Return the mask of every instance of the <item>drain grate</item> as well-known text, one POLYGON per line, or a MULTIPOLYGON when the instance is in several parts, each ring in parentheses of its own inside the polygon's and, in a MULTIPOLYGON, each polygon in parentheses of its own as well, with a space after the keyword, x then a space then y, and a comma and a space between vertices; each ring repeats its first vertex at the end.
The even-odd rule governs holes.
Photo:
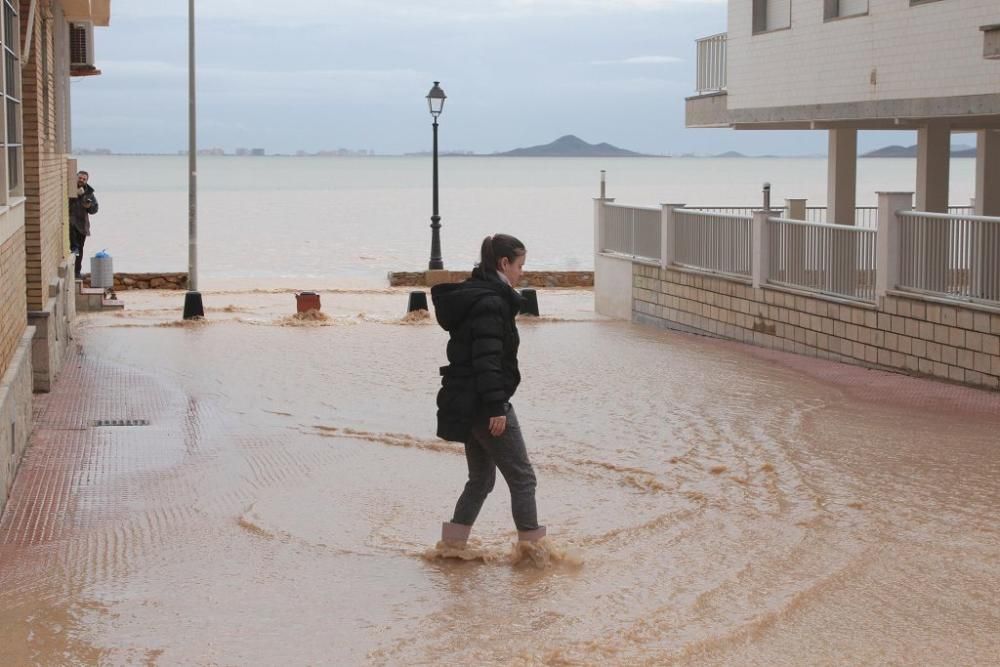
POLYGON ((147 419, 98 419, 92 421, 92 426, 99 427, 125 427, 148 426, 151 422, 147 419))

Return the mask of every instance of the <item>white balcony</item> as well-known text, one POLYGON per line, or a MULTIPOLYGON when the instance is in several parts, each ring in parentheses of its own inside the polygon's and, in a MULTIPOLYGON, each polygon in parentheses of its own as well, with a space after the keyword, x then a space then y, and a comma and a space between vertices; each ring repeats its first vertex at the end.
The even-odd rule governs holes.
POLYGON ((721 33, 696 40, 696 95, 686 98, 686 126, 691 127, 724 127, 730 124, 727 112, 727 33, 721 33))
POLYGON ((696 58, 697 70, 696 87, 698 95, 723 92, 727 89, 727 33, 721 33, 696 40, 697 53, 696 58))

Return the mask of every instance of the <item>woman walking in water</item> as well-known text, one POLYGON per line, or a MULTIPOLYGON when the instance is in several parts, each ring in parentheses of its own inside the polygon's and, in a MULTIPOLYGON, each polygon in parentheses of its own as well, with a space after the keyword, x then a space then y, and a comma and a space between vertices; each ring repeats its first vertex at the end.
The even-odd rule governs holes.
POLYGON ((450 334, 447 350, 448 365, 441 368, 442 386, 437 396, 438 416, 437 435, 442 439, 464 443, 469 477, 456 506, 452 520, 442 525, 442 541, 453 547, 463 547, 485 500, 494 487, 496 470, 499 469, 510 489, 513 519, 518 531, 519 542, 536 542, 546 535, 546 528, 538 525, 535 498, 536 480, 514 409, 509 402, 520 382, 517 356, 520 339, 514 319, 521 307, 521 297, 513 288, 521 278, 526 255, 525 245, 513 236, 499 234, 485 238, 481 247, 481 260, 469 279, 462 283, 437 285, 431 290, 438 323, 450 334))

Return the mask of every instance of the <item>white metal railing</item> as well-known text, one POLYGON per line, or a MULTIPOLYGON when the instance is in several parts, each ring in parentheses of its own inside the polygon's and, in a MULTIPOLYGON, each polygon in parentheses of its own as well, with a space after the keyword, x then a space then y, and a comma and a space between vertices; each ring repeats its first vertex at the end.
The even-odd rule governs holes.
POLYGON ((662 236, 661 209, 654 207, 639 207, 605 203, 603 217, 604 229, 602 235, 603 242, 601 252, 613 252, 634 257, 659 262, 661 255, 661 240, 662 236))
POLYGON ((1000 217, 971 216, 911 211, 902 211, 897 214, 899 225, 899 288, 964 300, 1000 303, 1000 217))
POLYGON ((697 67, 696 86, 698 94, 725 91, 727 86, 727 33, 722 33, 696 40, 696 55, 697 67))
POLYGON ((798 221, 782 218, 769 218, 767 228, 768 264, 766 273, 768 282, 852 299, 875 302, 877 230, 862 227, 798 221))
MULTIPOLYGON (((870 229, 877 229, 878 225, 878 208, 874 206, 857 206, 855 209, 855 215, 854 226, 870 229)), ((827 212, 827 207, 821 207, 813 206, 806 209, 806 221, 818 223, 829 223, 827 212)))
MULTIPOLYGON (((716 214, 733 215, 743 217, 751 217, 755 211, 762 210, 763 206, 695 206, 685 205, 684 209, 716 214)), ((771 207, 775 214, 781 213, 784 209, 780 207, 771 207)))
POLYGON ((673 262, 683 266, 742 277, 751 277, 751 241, 752 217, 683 209, 674 209, 674 239, 673 262))

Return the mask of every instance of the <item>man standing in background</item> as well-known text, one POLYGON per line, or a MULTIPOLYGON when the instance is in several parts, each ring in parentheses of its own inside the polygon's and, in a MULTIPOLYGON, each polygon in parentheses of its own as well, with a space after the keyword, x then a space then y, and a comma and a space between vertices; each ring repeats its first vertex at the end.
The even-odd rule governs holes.
POLYGON ((75 262, 75 278, 80 280, 82 267, 83 251, 86 237, 90 235, 90 216, 98 212, 98 202, 93 189, 89 184, 89 173, 81 170, 77 175, 77 191, 76 196, 69 199, 70 222, 70 250, 76 255, 75 262))

